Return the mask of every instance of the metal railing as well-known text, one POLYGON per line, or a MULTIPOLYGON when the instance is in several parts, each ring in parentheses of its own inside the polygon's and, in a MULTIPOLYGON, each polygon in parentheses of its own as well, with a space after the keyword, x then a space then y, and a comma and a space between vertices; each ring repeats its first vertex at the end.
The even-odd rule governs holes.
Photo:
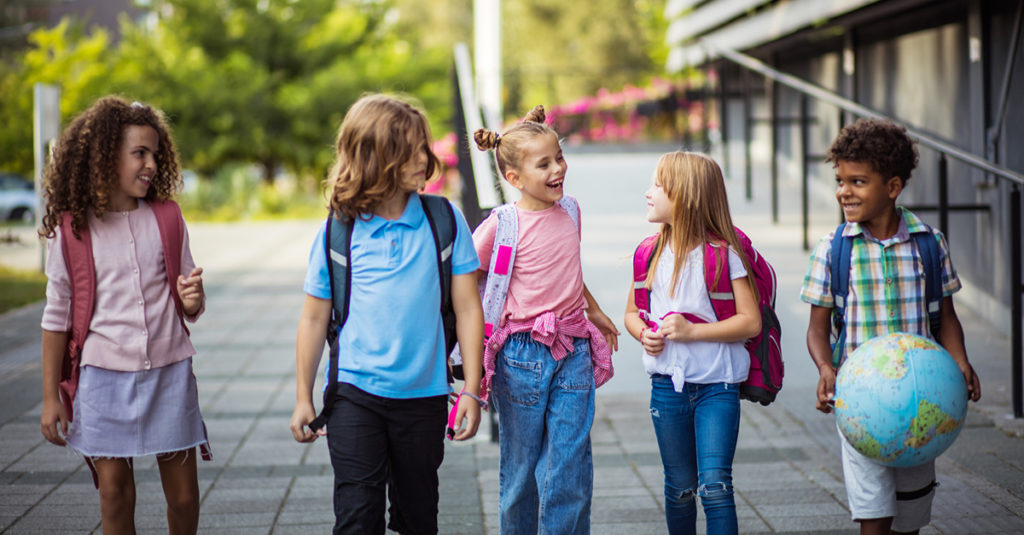
MULTIPOLYGON (((1022 325, 1024 289, 1022 282, 1022 252, 1021 189, 1024 184, 1024 175, 1001 166, 912 127, 907 127, 908 133, 920 144, 938 152, 938 199, 939 227, 944 233, 949 231, 948 219, 950 211, 989 211, 988 205, 964 204, 950 204, 948 196, 948 158, 952 158, 1012 184, 1008 201, 1010 249, 1011 328, 1012 407, 1015 419, 1024 417, 1024 381, 1022 359, 1024 351, 1024 335, 1022 325)), ((757 73, 772 81, 771 101, 772 143, 772 216, 774 222, 778 222, 777 133, 781 120, 778 116, 778 91, 774 89, 777 83, 799 92, 800 98, 800 112, 795 121, 799 122, 802 158, 801 185, 801 203, 804 250, 809 250, 809 168, 812 163, 808 149, 811 118, 809 112, 809 98, 835 106, 840 112, 868 118, 892 119, 882 113, 799 78, 777 70, 750 56, 705 42, 704 46, 708 51, 745 69, 744 76, 751 72, 757 73)), ((745 95, 745 165, 747 198, 751 197, 750 133, 749 95, 745 95)), ((728 95, 724 88, 720 87, 723 111, 728 95)))

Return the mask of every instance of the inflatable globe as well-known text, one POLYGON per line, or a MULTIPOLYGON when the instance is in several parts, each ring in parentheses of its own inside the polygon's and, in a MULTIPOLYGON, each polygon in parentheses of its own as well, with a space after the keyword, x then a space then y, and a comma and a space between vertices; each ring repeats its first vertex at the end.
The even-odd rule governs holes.
POLYGON ((937 343, 924 337, 903 333, 896 333, 874 338, 859 346, 840 367, 835 385, 835 415, 841 434, 858 452, 884 465, 896 467, 916 466, 934 459, 951 445, 962 428, 967 408, 967 388, 963 375, 952 357, 937 343))

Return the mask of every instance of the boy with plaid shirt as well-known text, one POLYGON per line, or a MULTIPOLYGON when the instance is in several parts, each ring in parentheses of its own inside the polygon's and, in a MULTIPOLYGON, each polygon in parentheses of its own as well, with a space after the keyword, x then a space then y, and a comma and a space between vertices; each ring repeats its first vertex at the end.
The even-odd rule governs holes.
MULTIPOLYGON (((831 318, 835 304, 831 288, 831 253, 834 231, 823 238, 812 253, 800 298, 811 305, 807 341, 809 352, 819 370, 816 408, 825 413, 831 412, 837 368, 851 351, 871 338, 894 332, 906 332, 932 338, 926 305, 924 267, 911 233, 929 230, 938 244, 942 286, 941 323, 937 341, 952 355, 966 379, 969 399, 976 402, 981 396, 980 383, 967 359, 962 327, 956 315, 951 296, 962 287, 949 258, 948 246, 941 232, 929 227, 907 209, 895 204, 918 160, 915 146, 904 128, 886 120, 862 119, 845 127, 830 146, 826 160, 836 167, 837 198, 847 221, 843 235, 852 239, 848 294, 845 309, 845 343, 832 352, 829 341, 834 334, 831 318)), ((860 534, 916 533, 929 522, 935 483, 934 461, 910 468, 893 468, 872 462, 841 438, 844 476, 852 518, 860 524, 860 534)))

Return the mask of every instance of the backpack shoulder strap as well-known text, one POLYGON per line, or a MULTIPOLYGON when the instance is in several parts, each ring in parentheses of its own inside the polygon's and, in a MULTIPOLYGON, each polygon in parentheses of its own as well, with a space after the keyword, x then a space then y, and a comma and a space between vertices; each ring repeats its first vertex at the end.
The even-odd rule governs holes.
POLYGON ((654 251, 659 235, 655 234, 644 238, 634 251, 633 260, 633 291, 634 303, 638 310, 640 318, 652 329, 656 326, 650 316, 650 292, 646 285, 646 280, 650 269, 654 251))
POLYGON ((183 220, 179 205, 175 201, 168 200, 164 201, 150 201, 149 204, 155 215, 161 239, 166 273, 169 285, 170 294, 181 324, 188 334, 189 330, 185 322, 182 302, 176 290, 177 279, 181 272, 181 258, 184 239, 184 227, 183 220))
POLYGON ((732 289, 729 261, 729 247, 724 243, 705 242, 702 251, 705 283, 709 299, 717 319, 721 320, 736 315, 735 297, 732 289))
POLYGON ((580 230, 580 210, 578 202, 574 197, 567 195, 563 195, 557 202, 568 214, 575 224, 578 230, 580 230))
POLYGON ((496 218, 496 225, 491 256, 482 294, 482 301, 485 325, 485 337, 489 337, 499 323, 506 299, 518 241, 518 214, 516 208, 513 204, 504 204, 493 209, 492 213, 496 218))
POLYGON ((71 225, 72 218, 70 213, 63 213, 60 222, 61 248, 70 280, 72 293, 71 302, 72 328, 63 357, 59 387, 62 401, 69 419, 73 419, 73 401, 77 388, 79 373, 80 353, 88 334, 95 303, 96 278, 90 231, 86 228, 81 229, 80 236, 76 238, 71 225))
POLYGON ((830 271, 830 289, 833 297, 834 305, 832 313, 833 330, 836 335, 836 341, 833 350, 833 365, 838 366, 845 344, 845 314, 849 289, 849 279, 853 239, 843 235, 847 224, 842 222, 836 229, 831 241, 829 265, 830 271))
POLYGON ((422 202, 425 216, 431 229, 437 253, 437 260, 439 276, 441 287, 441 306, 442 320, 446 346, 446 355, 451 353, 456 341, 454 310, 451 295, 452 273, 452 255, 457 229, 454 213, 450 203, 446 198, 438 196, 421 194, 420 198, 422 202))
POLYGON ((927 312, 929 320, 929 327, 933 336, 937 341, 941 323, 942 281, 941 263, 937 241, 930 227, 925 225, 926 231, 912 233, 911 236, 915 243, 924 268, 925 282, 925 293, 927 312))

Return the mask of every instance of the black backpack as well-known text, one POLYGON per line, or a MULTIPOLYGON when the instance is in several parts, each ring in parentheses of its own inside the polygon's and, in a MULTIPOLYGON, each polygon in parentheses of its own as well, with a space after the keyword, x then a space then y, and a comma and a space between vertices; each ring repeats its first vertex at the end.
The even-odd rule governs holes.
MULTIPOLYGON (((329 277, 331 281, 332 310, 326 336, 329 346, 328 383, 324 393, 324 401, 322 411, 308 426, 315 432, 327 423, 337 393, 338 359, 338 332, 347 320, 349 305, 349 288, 351 284, 351 271, 349 267, 351 241, 353 226, 351 221, 342 221, 332 209, 328 217, 324 241, 329 277)), ((449 355, 456 343, 455 316, 451 298, 452 256, 457 229, 454 213, 450 203, 446 198, 440 196, 420 194, 420 199, 434 239, 441 292, 441 312, 446 350, 444 355, 449 355)), ((449 369, 449 383, 452 373, 449 369)))

